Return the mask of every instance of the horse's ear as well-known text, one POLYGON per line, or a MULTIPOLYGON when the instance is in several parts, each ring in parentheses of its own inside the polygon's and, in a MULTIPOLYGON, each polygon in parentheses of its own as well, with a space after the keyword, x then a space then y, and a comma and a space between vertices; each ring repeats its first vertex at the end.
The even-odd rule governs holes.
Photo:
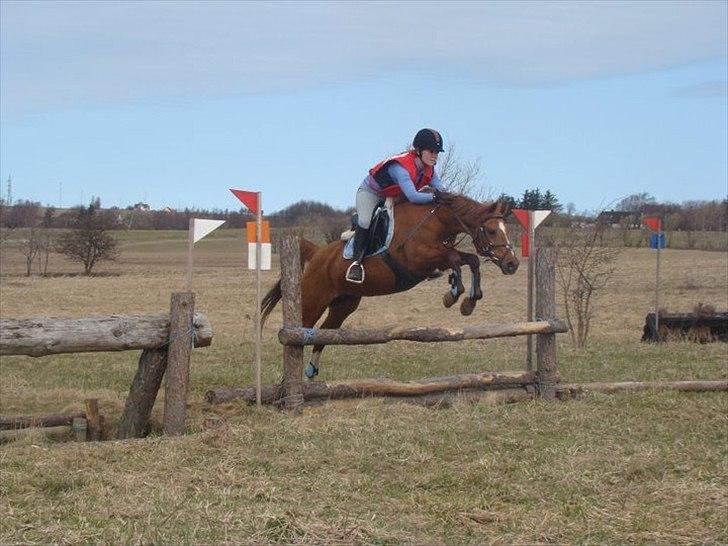
POLYGON ((510 203, 506 201, 498 201, 497 205, 498 205, 497 209, 498 213, 504 217, 507 217, 511 212, 511 210, 510 203))

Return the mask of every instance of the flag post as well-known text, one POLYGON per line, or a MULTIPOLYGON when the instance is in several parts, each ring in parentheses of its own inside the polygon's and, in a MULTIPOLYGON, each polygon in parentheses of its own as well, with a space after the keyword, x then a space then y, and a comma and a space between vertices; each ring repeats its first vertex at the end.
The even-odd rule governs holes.
POLYGON ((262 192, 257 192, 256 232, 256 321, 255 344, 256 382, 256 403, 259 408, 262 404, 261 367, 261 332, 262 328, 261 323, 261 274, 262 252, 262 192))
POLYGON ((661 221, 658 217, 657 226, 657 242, 656 273, 655 296, 655 330, 656 340, 660 342, 659 325, 659 294, 660 272, 660 253, 662 229, 661 228, 661 221))
POLYGON ((193 259, 194 233, 194 227, 195 221, 194 217, 189 219, 188 240, 188 249, 187 272, 187 291, 190 292, 192 291, 192 281, 193 259))

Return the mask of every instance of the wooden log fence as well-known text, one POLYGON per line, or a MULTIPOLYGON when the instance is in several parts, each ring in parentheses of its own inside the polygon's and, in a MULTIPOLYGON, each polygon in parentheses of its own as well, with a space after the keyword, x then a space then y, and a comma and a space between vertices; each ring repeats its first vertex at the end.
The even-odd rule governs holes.
MULTIPOLYGON (((477 399, 486 391, 500 392, 490 398, 502 401, 514 401, 532 398, 538 395, 554 397, 558 377, 555 334, 568 331, 567 325, 555 316, 555 278, 553 253, 551 249, 539 249, 537 260, 538 296, 536 307, 538 321, 509 324, 494 324, 452 328, 425 327, 407 328, 396 326, 363 330, 302 328, 301 323, 301 275, 299 242, 296 236, 284 236, 281 243, 281 287, 283 307, 283 325, 278 336, 284 347, 283 366, 283 380, 280 385, 263 385, 261 396, 263 403, 275 405, 297 413, 305 403, 319 403, 324 400, 378 396, 427 405, 438 406, 450 405, 455 399, 477 399), (332 382, 303 380, 303 346, 316 344, 335 345, 359 345, 385 343, 396 340, 423 342, 440 342, 528 335, 537 335, 537 367, 535 371, 489 372, 423 379, 418 381, 400 382, 377 379, 366 379, 332 382)), ((205 399, 212 404, 228 403, 237 400, 255 403, 255 387, 241 388, 221 388, 208 391, 205 399)))
MULTIPOLYGON (((81 318, 61 318, 43 317, 27 319, 0 319, 0 356, 19 355, 38 357, 55 354, 106 351, 142 350, 136 374, 132 382, 116 434, 119 439, 144 437, 148 431, 150 417, 165 371, 168 377, 165 396, 164 433, 170 435, 182 434, 185 429, 187 392, 189 377, 189 365, 192 347, 205 347, 211 344, 213 335, 211 324, 204 314, 194 312, 194 294, 188 292, 172 293, 169 315, 117 315, 81 318)), ((60 420, 63 426, 73 425, 73 418, 84 416, 87 424, 86 434, 89 439, 100 439, 103 416, 99 415, 97 402, 86 400, 86 413, 81 413, 55 417, 50 416, 28 417, 27 423, 43 423, 47 428, 60 420)), ((21 420, 12 417, 4 420, 0 416, 0 428, 20 428, 21 420)))

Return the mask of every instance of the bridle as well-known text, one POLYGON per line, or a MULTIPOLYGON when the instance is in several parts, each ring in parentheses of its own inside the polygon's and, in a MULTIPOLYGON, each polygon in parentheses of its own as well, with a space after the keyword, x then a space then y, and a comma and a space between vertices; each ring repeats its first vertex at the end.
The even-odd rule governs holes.
MULTIPOLYGON (((495 255, 495 249, 504 248, 512 252, 514 251, 513 246, 509 243, 494 244, 487 235, 483 224, 488 221, 494 219, 504 220, 504 214, 493 214, 486 216, 478 227, 473 230, 466 225, 455 211, 452 212, 454 216, 462 227, 464 233, 468 234, 472 238, 474 246, 477 252, 486 259, 492 261, 495 265, 499 265, 502 260, 495 255)), ((453 243, 453 247, 462 242, 462 239, 456 243, 453 243)))

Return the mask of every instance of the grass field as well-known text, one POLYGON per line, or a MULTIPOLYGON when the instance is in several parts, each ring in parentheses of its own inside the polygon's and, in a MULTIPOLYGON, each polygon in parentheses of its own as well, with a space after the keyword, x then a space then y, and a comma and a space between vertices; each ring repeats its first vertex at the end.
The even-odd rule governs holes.
MULTIPOLYGON (((340 402, 309 409, 300 418, 238 405, 209 407, 202 398, 208 388, 253 383, 254 275, 245 269, 244 233, 225 229, 200 242, 195 249, 197 306, 214 324, 213 346, 193 351, 188 436, 171 440, 159 437, 163 392, 154 410, 154 437, 144 441, 51 445, 35 438, 0 449, 0 543, 34 542, 255 543, 595 543, 728 544, 728 398, 725 393, 594 396, 567 403, 528 403, 506 406, 460 405, 448 410, 433 410, 375 400, 340 402), (223 416, 224 427, 203 431, 205 417, 223 416)), ((79 265, 56 261, 49 268, 66 276, 24 278, 23 257, 11 248, 3 253, 0 280, 1 317, 66 316, 164 312, 172 292, 185 289, 186 233, 166 231, 161 238, 134 231, 124 236, 121 260, 100 266, 96 278, 78 277, 79 265)), ((558 341, 559 366, 564 380, 728 379, 728 351, 725 343, 696 344, 677 342, 657 346, 639 342, 645 315, 654 306, 654 254, 648 249, 628 248, 621 255, 617 274, 599 299, 589 347, 575 350, 565 334, 558 341)), ((138 361, 138 352, 66 355, 40 358, 3 357, 0 363, 0 414, 81 410, 84 397, 96 397, 111 423, 117 420, 138 361)), ((523 368, 524 338, 439 344, 392 343, 379 346, 326 348, 320 378, 379 377, 407 379, 458 372, 523 368)), ((522 320, 525 315, 525 264, 514 277, 504 277, 491 266, 485 267, 485 299, 469 318, 441 306, 445 280, 426 282, 407 293, 365 300, 346 325, 370 328, 384 323, 449 326, 522 320)), ((691 311, 699 302, 728 310, 728 253, 669 249, 662 253, 662 304, 671 311, 691 311)), ((263 381, 278 382, 282 350, 275 337, 282 319, 278 308, 264 330, 263 381)), ((278 278, 275 270, 264 274, 264 287, 278 278)))

